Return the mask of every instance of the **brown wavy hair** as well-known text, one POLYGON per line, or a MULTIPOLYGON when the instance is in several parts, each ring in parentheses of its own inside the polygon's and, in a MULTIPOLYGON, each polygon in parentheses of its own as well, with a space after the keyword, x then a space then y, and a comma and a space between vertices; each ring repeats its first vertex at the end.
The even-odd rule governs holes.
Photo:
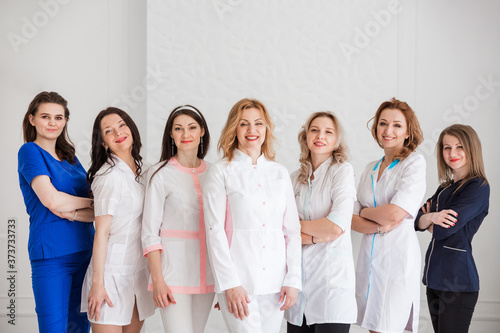
POLYGON ((111 165, 110 167, 114 167, 114 162, 110 155, 113 152, 109 149, 105 149, 103 145, 104 140, 102 135, 101 122, 104 117, 111 114, 116 114, 121 117, 130 130, 133 138, 132 152, 131 153, 137 168, 136 177, 136 181, 141 173, 143 163, 140 151, 142 145, 139 131, 136 125, 130 116, 124 111, 118 108, 113 107, 109 107, 106 109, 101 111, 96 118, 93 125, 91 154, 91 164, 87 174, 87 180, 90 185, 101 167, 108 161, 109 161, 111 165))
POLYGON ((29 105, 28 109, 24 117, 22 125, 24 140, 25 143, 35 141, 37 134, 35 126, 31 125, 29 118, 30 115, 35 116, 38 110, 39 106, 45 103, 50 103, 57 104, 63 107, 64 111, 64 116, 66 120, 66 123, 60 135, 56 140, 56 145, 55 147, 56 153, 59 159, 68 161, 71 165, 75 163, 75 148, 67 133, 67 123, 69 120, 70 112, 67 105, 68 103, 63 97, 56 92, 51 92, 43 91, 36 95, 29 105))
POLYGON ((423 134, 418 120, 414 111, 408 104, 393 97, 390 101, 386 101, 381 104, 376 112, 375 116, 367 122, 373 121, 371 132, 375 140, 382 149, 383 145, 379 142, 377 134, 377 126, 382 112, 386 109, 396 109, 402 112, 405 118, 407 126, 407 134, 410 136, 404 141, 403 148, 395 154, 394 158, 402 160, 409 156, 420 144, 423 140, 423 134))
POLYGON ((344 163, 348 158, 348 148, 345 139, 344 130, 336 116, 331 111, 322 111, 313 113, 302 127, 302 129, 298 135, 298 140, 301 149, 301 153, 299 158, 300 166, 299 170, 298 181, 303 184, 307 184, 307 179, 312 168, 311 154, 306 140, 308 132, 312 122, 317 118, 322 117, 330 118, 333 122, 337 138, 336 144, 333 151, 332 150, 333 163, 344 163))
POLYGON ((483 179, 483 185, 488 183, 485 172, 480 139, 475 131, 471 126, 460 124, 454 124, 444 129, 440 135, 436 147, 438 174, 439 180, 442 186, 446 186, 454 182, 452 170, 446 163, 443 156, 443 140, 445 135, 453 136, 457 138, 463 147, 466 157, 466 164, 468 168, 468 173, 464 179, 462 179, 459 188, 468 180, 477 177, 483 179))
POLYGON ((261 151, 268 160, 275 160, 275 153, 273 145, 276 140, 273 134, 274 124, 265 106, 259 101, 255 99, 244 98, 236 103, 232 108, 229 114, 225 125, 221 133, 218 143, 218 150, 222 152, 222 157, 227 159, 230 163, 234 157, 234 151, 238 145, 238 140, 236 135, 237 127, 242 116, 242 112, 247 109, 255 108, 261 111, 263 115, 266 127, 266 132, 265 139, 262 145, 261 151))

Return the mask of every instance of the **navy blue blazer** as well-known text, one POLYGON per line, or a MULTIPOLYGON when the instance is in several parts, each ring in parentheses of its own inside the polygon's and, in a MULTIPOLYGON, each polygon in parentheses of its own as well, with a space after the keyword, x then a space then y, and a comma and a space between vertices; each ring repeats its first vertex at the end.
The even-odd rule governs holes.
MULTIPOLYGON (((488 184, 483 184, 483 179, 474 178, 467 181, 460 187, 461 182, 457 182, 446 187, 440 186, 432 197, 431 211, 435 212, 439 200, 439 210, 452 209, 458 214, 456 225, 446 228, 434 224, 432 239, 427 250, 423 275, 423 284, 432 289, 444 291, 467 292, 474 292, 479 290, 479 277, 472 253, 472 239, 488 212, 489 204, 490 189, 488 184)), ((418 222, 423 213, 421 208, 415 220, 415 230, 422 231, 418 227, 418 222)))

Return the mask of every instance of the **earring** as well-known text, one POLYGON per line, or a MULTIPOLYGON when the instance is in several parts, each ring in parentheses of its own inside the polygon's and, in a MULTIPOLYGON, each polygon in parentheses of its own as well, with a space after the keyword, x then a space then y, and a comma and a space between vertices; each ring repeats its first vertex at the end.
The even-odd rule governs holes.
POLYGON ((201 137, 201 153, 199 154, 203 155, 203 137, 201 137))
POLYGON ((174 143, 174 139, 172 137, 171 141, 172 151, 172 156, 174 153, 174 147, 175 147, 174 143))

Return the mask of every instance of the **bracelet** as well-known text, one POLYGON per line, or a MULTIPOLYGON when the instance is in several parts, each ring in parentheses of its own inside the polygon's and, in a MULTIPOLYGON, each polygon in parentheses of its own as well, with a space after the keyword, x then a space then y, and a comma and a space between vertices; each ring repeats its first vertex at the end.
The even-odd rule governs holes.
POLYGON ((70 221, 75 221, 77 217, 78 213, 78 209, 77 211, 76 209, 72 220, 70 221))
POLYGON ((389 232, 387 231, 381 232, 380 229, 380 225, 377 225, 377 234, 379 234, 380 236, 384 236, 389 232))
POLYGON ((314 236, 311 236, 311 240, 312 244, 316 244, 314 241, 314 236))

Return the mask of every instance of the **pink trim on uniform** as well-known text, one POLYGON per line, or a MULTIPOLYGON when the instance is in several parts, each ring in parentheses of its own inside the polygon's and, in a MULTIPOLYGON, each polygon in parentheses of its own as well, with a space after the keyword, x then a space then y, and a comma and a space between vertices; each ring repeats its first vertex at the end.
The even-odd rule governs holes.
POLYGON ((160 250, 160 252, 163 251, 163 248, 161 244, 156 244, 151 246, 150 246, 144 249, 143 250, 143 256, 146 257, 148 253, 156 250, 160 250))
POLYGON ((172 157, 169 161, 169 163, 182 172, 193 175, 194 174, 198 174, 203 172, 207 169, 207 165, 205 161, 201 159, 201 163, 199 167, 195 168, 187 168, 181 165, 175 158, 176 157, 172 157))
MULTIPOLYGON (((172 293, 181 294, 201 294, 205 293, 214 292, 214 285, 209 285, 211 286, 201 287, 194 287, 174 286, 168 286, 172 293)), ((153 291, 153 286, 150 282, 148 285, 148 291, 153 291)))
POLYGON ((200 232, 196 231, 177 230, 171 229, 161 229, 160 232, 160 237, 182 238, 185 239, 199 239, 200 237, 200 232))
MULTIPOLYGON (((170 237, 188 239, 199 239, 200 257, 200 287, 191 287, 169 286, 173 293, 192 294, 196 294, 212 292, 214 291, 214 285, 207 286, 207 260, 206 239, 202 191, 199 179, 198 174, 203 173, 207 168, 206 162, 202 159, 199 168, 189 168, 183 167, 173 156, 169 161, 169 163, 181 172, 191 175, 199 203, 199 231, 193 231, 176 230, 166 229, 162 229, 160 233, 160 237, 170 237)), ((147 289, 152 291, 152 285, 147 289)))
POLYGON ((226 207, 225 226, 225 231, 228 242, 229 248, 231 248, 232 239, 233 231, 233 223, 231 210, 229 200, 227 196, 226 197, 226 207))

